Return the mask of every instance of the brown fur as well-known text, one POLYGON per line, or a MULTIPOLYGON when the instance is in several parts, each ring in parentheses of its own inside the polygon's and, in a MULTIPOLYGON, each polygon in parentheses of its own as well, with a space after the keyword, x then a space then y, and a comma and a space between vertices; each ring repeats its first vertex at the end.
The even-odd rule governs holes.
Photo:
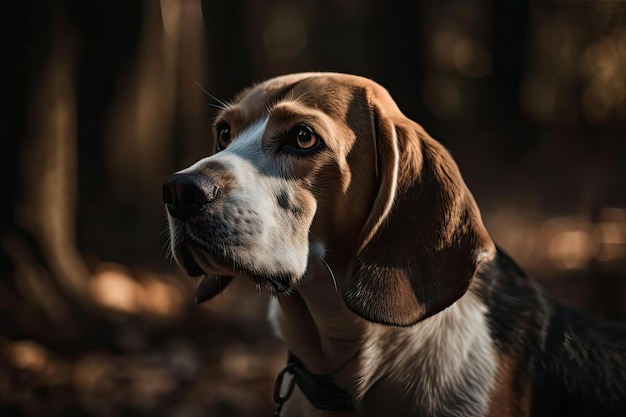
POLYGON ((516 369, 518 365, 518 359, 510 357, 504 354, 499 354, 495 389, 492 392, 490 400, 490 408, 489 417, 500 417, 504 416, 515 417, 523 417, 530 416, 531 394, 531 384, 527 381, 521 380, 517 374, 516 369), (520 384, 524 384, 520 391, 524 394, 519 397, 515 397, 512 387, 520 384))

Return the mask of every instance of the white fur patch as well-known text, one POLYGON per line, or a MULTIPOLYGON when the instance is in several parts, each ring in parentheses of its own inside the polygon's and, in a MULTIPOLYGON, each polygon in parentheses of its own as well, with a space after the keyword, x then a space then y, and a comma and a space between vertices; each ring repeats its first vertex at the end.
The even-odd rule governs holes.
POLYGON ((409 328, 393 328, 372 324, 368 329, 359 365, 360 372, 355 381, 356 396, 363 401, 364 410, 379 410, 387 415, 452 416, 475 417, 487 415, 489 395, 494 383, 496 368, 496 360, 485 314, 487 309, 475 296, 468 292, 454 304, 445 310, 409 328))

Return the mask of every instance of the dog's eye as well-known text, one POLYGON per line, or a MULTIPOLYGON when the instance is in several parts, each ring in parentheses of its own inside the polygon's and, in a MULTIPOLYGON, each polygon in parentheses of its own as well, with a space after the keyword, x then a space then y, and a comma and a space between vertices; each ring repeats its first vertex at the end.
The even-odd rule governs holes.
POLYGON ((286 136, 287 140, 283 148, 286 151, 294 153, 303 153, 312 151, 318 149, 321 144, 321 140, 313 130, 308 126, 304 124, 297 124, 286 136))
POLYGON ((318 142, 317 136, 313 133, 311 129, 306 126, 302 125, 296 128, 297 129, 296 138, 296 143, 299 148, 303 150, 308 150, 314 148, 317 144, 317 140, 318 142))
POLYGON ((216 127, 216 148, 218 152, 226 148, 230 141, 231 137, 231 131, 230 126, 226 123, 219 123, 216 127))

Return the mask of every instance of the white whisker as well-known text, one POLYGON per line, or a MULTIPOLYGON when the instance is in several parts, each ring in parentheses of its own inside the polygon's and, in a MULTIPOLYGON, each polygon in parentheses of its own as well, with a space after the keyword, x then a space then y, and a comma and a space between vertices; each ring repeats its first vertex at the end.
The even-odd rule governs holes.
POLYGON ((220 105, 216 105, 210 104, 213 106, 220 109, 226 109, 231 106, 228 103, 221 100, 212 94, 202 86, 196 81, 195 84, 207 95, 217 102, 220 105))
POLYGON ((319 259, 321 260, 328 270, 336 293, 337 291, 338 293, 338 287, 336 279, 332 270, 327 262, 324 258, 320 256, 319 259))

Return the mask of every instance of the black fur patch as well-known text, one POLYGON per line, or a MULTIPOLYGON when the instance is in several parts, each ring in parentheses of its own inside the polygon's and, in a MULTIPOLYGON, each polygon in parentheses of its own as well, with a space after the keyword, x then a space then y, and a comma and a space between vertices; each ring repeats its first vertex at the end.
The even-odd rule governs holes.
POLYGON ((497 257, 478 274, 477 279, 482 282, 481 295, 489 310, 488 321, 498 350, 517 359, 518 364, 513 395, 521 399, 526 381, 532 381, 532 393, 531 416, 626 416, 626 326, 590 316, 562 305, 550 297, 536 284, 528 279, 518 266, 498 248, 497 257))

